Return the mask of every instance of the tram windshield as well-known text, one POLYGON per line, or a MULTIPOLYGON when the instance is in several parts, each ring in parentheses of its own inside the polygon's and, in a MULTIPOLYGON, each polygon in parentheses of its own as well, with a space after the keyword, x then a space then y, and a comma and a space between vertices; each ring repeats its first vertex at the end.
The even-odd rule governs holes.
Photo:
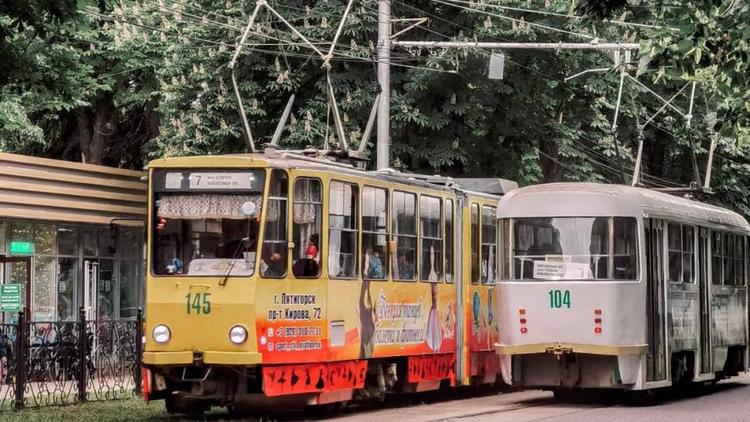
POLYGON ((153 238, 153 272, 157 275, 216 276, 248 276, 254 274, 254 268, 265 174, 263 170, 244 170, 240 171, 156 171, 153 175, 154 207, 153 238))
MULTIPOLYGON (((565 217, 561 218, 520 218, 512 220, 513 232, 510 248, 512 265, 510 280, 635 280, 637 275, 636 226, 636 218, 604 217, 588 218, 565 217)), ((509 225, 507 220, 502 224, 509 225)))

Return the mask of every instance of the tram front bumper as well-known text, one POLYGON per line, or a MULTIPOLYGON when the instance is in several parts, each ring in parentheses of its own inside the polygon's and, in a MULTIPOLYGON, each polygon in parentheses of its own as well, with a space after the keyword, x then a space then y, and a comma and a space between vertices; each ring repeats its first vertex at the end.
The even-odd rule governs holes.
POLYGON ((598 345, 571 343, 558 343, 544 343, 513 345, 509 345, 495 344, 495 352, 500 355, 514 355, 533 354, 548 353, 557 355, 574 353, 611 356, 636 355, 647 353, 648 345, 598 345))
POLYGON ((163 366, 180 365, 190 365, 196 362, 202 362, 203 364, 224 365, 253 365, 261 363, 262 357, 261 353, 255 352, 236 352, 214 351, 207 351, 200 353, 195 353, 191 351, 180 351, 172 352, 166 351, 164 352, 144 352, 143 359, 143 363, 149 365, 163 366))

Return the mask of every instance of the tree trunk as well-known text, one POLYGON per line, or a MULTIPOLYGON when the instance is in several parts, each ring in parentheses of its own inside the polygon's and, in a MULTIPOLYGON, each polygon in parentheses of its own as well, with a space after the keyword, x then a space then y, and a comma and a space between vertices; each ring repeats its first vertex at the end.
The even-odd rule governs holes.
MULTIPOLYGON (((545 183, 559 182, 562 177, 562 168, 557 162, 559 150, 558 140, 553 138, 554 135, 547 139, 540 139, 539 143, 540 159, 540 167, 542 171, 543 179, 545 183)), ((560 101, 556 109, 555 120, 557 124, 562 124, 564 101, 560 101)))
POLYGON ((91 134, 91 124, 88 109, 83 107, 78 107, 75 112, 77 131, 77 136, 81 152, 81 162, 88 162, 90 156, 91 134))
POLYGON ((145 108, 145 112, 147 127, 145 139, 146 143, 147 142, 159 136, 160 132, 159 128, 160 126, 160 117, 157 111, 155 110, 158 105, 158 98, 153 98, 147 103, 145 108))
POLYGON ((105 151, 106 139, 114 132, 114 126, 111 121, 112 114, 111 105, 107 98, 103 98, 96 102, 96 108, 94 112, 93 131, 91 142, 89 146, 89 155, 87 163, 101 165, 103 161, 105 151))

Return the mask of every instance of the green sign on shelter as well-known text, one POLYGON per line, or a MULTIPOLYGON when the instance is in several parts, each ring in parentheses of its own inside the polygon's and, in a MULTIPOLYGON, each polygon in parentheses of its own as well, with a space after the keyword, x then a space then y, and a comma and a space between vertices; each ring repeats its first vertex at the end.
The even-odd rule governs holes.
POLYGON ((19 312, 23 306, 23 284, 4 284, 0 286, 0 312, 19 312))

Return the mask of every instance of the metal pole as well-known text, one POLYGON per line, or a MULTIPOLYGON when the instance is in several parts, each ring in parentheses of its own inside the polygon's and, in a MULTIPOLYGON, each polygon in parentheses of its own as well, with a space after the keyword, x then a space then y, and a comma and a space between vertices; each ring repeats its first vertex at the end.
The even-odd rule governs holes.
POLYGON ((283 130, 285 127, 291 112, 292 107, 295 99, 295 94, 292 94, 290 97, 275 131, 271 141, 271 145, 277 146, 283 133, 283 130))
POLYGON ((712 137, 710 146, 708 159, 705 179, 704 184, 704 190, 708 190, 710 189, 712 170, 712 165, 715 147, 716 147, 717 137, 718 135, 714 134, 712 137))
POLYGON ((78 364, 78 402, 86 402, 87 360, 87 333, 86 310, 82 306, 79 310, 79 325, 78 364))
MULTIPOLYGON (((554 50, 639 50, 639 43, 531 43, 509 42, 489 42, 467 41, 444 41, 440 42, 430 41, 400 41, 394 40, 391 45, 407 48, 469 48, 492 49, 520 49, 529 50, 533 49, 554 50)), ((380 0, 381 7, 385 0, 380 0)))
POLYGON ((690 148, 692 164, 693 165, 694 179, 696 186, 700 186, 701 184, 700 176, 697 162, 697 158, 695 152, 694 144, 692 136, 692 129, 691 127, 693 106, 696 87, 696 82, 693 82, 691 92, 689 108, 688 113, 685 117, 686 119, 686 127, 688 131, 688 139, 690 143, 690 148))
POLYGON ((375 99, 370 115, 359 145, 358 150, 359 153, 364 153, 366 149, 376 118, 381 96, 382 95, 378 94, 375 99))
POLYGON ((336 33, 331 45, 328 53, 326 62, 328 62, 333 55, 335 47, 337 43, 346 21, 352 6, 355 0, 350 0, 347 5, 336 33))
POLYGON ((17 329, 15 346, 16 360, 15 399, 15 409, 19 410, 23 409, 25 404, 24 397, 27 370, 26 366, 28 354, 28 343, 26 335, 28 329, 27 325, 25 312, 23 310, 18 313, 17 329))
POLYGON ((640 170, 642 159, 643 141, 643 137, 639 135, 639 140, 637 152, 637 156, 633 176, 631 186, 636 186, 639 180, 640 176, 640 170))
POLYGON ((240 53, 253 25, 261 7, 265 5, 265 0, 258 0, 241 39, 237 45, 237 47, 232 59, 229 64, 229 67, 231 71, 231 80, 233 88, 238 105, 238 109, 241 119, 243 130, 250 152, 255 152, 255 147, 249 123, 247 118, 236 78, 236 66, 240 53))
POLYGON ((141 307, 137 309, 135 333, 136 333, 135 346, 135 370, 134 374, 135 394, 140 397, 142 396, 142 375, 143 333, 143 311, 141 307))
POLYGON ((337 104, 330 76, 330 66, 327 69, 326 81, 328 90, 329 102, 332 108, 334 120, 334 123, 339 140, 340 148, 344 150, 344 151, 348 151, 348 147, 344 130, 337 104))
POLYGON ((390 167, 389 153, 390 130, 390 112, 389 108, 390 104, 390 72, 391 26, 390 22, 391 14, 390 0, 378 0, 378 49, 377 53, 378 61, 378 81, 380 88, 380 98, 378 103, 377 126, 377 156, 376 166, 378 170, 390 167))

